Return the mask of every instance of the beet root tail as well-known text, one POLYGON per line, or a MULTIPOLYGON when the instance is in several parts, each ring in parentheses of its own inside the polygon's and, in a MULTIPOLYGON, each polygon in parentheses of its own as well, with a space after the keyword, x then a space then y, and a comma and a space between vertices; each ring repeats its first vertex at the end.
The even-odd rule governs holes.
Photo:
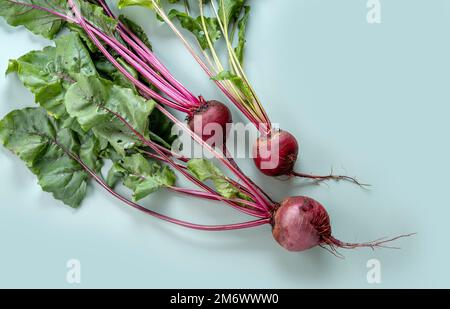
POLYGON ((340 248, 343 249, 348 249, 369 248, 373 250, 378 248, 393 249, 402 249, 399 247, 389 245, 389 244, 399 239, 411 237, 416 235, 418 233, 409 233, 411 234, 406 234, 398 236, 391 238, 383 238, 373 241, 362 243, 351 243, 343 242, 331 236, 323 239, 320 246, 335 255, 339 257, 343 258, 343 255, 336 250, 340 248))
POLYGON ((291 176, 292 176, 319 181, 326 181, 330 180, 339 181, 347 181, 355 184, 364 188, 372 186, 369 184, 362 183, 355 178, 353 177, 342 175, 334 175, 332 174, 323 176, 307 174, 305 173, 300 173, 292 171, 291 176))

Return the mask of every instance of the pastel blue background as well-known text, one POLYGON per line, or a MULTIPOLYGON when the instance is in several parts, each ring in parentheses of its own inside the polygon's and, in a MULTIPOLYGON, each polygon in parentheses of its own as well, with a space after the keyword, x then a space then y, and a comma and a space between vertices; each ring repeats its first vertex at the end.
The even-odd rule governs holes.
MULTIPOLYGON (((4 149, 0 149, 0 287, 125 288, 411 288, 450 287, 450 250, 448 244, 450 209, 449 197, 450 65, 450 2, 446 0, 382 0, 382 24, 375 25, 366 23, 366 0, 259 0, 254 2, 248 37, 247 71, 274 122, 278 122, 300 139, 302 158, 298 169, 308 172, 326 173, 334 166, 335 172, 352 174, 373 185, 369 192, 350 184, 307 185, 304 181, 281 182, 258 175, 249 161, 242 166, 278 200, 289 195, 308 195, 321 201, 330 212, 336 237, 349 241, 363 241, 410 232, 419 232, 416 237, 399 241, 402 250, 367 250, 343 251, 346 260, 340 260, 318 248, 299 255, 285 252, 272 239, 269 226, 246 231, 211 234, 183 229, 147 217, 118 203, 97 187, 91 187, 83 207, 76 211, 67 208, 39 189, 34 177, 18 159, 4 149), (72 286, 66 282, 66 262, 72 258, 80 259, 82 269, 82 284, 72 286), (369 285, 366 279, 366 262, 374 258, 381 260, 382 285, 369 285)), ((223 98, 203 74, 174 36, 165 27, 155 23, 148 12, 130 8, 127 13, 145 26, 151 34, 157 54, 190 89, 209 98, 223 98)), ((227 223, 247 219, 225 207, 161 192, 146 201, 144 205, 175 216, 204 223, 227 223)), ((9 58, 16 58, 32 49, 40 49, 49 42, 33 36, 23 29, 11 28, 2 20, 0 24, 0 71, 4 72, 9 58)), ((14 75, 0 79, 0 116, 13 109, 33 104, 33 98, 21 85, 14 75)))

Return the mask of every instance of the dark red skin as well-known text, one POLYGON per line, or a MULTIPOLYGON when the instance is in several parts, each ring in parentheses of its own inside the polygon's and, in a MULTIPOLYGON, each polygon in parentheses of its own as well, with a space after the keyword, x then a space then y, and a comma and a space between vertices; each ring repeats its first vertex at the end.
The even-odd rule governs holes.
POLYGON ((274 133, 269 137, 259 137, 253 148, 253 157, 255 164, 261 172, 268 176, 273 177, 287 175, 291 175, 298 157, 299 149, 299 145, 295 137, 287 131, 280 131, 275 133, 274 133))
POLYGON ((230 129, 230 125, 233 121, 231 113, 227 106, 220 102, 215 100, 211 100, 203 103, 198 109, 194 111, 192 116, 188 117, 188 125, 192 131, 202 138, 202 140, 211 145, 215 144, 217 146, 224 143, 228 136, 230 129), (211 132, 208 132, 208 124, 213 124, 211 132), (220 134, 217 135, 216 128, 220 128, 222 130, 220 134))
POLYGON ((339 257, 343 256, 335 249, 339 248, 350 249, 362 248, 364 247, 373 249, 378 248, 391 248, 387 244, 398 239, 411 236, 416 234, 401 235, 390 239, 383 238, 375 241, 362 243, 351 243, 343 242, 333 237, 329 215, 323 206, 315 200, 307 197, 300 196, 298 197, 291 197, 284 200, 274 212, 272 222, 274 238, 280 245, 289 251, 294 252, 301 252, 319 246, 329 250, 333 254, 339 257))
POLYGON ((292 252, 299 252, 307 250, 317 246, 323 243, 328 243, 331 238, 332 240, 330 219, 324 207, 318 202, 309 197, 292 197, 288 198, 281 203, 280 207, 276 210, 273 221, 273 235, 276 241, 284 248, 292 252))

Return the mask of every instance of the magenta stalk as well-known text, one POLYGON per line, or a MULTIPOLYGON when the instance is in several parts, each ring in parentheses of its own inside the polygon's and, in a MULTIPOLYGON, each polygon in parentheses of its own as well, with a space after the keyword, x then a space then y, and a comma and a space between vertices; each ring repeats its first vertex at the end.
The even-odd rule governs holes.
MULTIPOLYGON (((89 37, 95 45, 115 67, 137 87, 145 94, 154 99, 168 106, 186 113, 189 114, 190 110, 175 103, 163 97, 155 92, 131 75, 126 69, 121 66, 115 58, 110 55, 106 49, 101 43, 82 16, 78 9, 72 0, 67 0, 75 16, 75 19, 67 17, 65 18, 80 25, 86 32, 89 37)), ((203 141, 193 132, 183 124, 182 125, 184 128, 194 139, 196 141, 205 147, 211 152, 229 168, 230 168, 237 177, 243 181, 248 190, 252 193, 259 204, 264 205, 265 209, 270 209, 271 205, 257 189, 256 190, 246 176, 239 170, 234 167, 229 161, 224 159, 222 155, 219 154, 203 141)), ((180 122, 163 108, 158 105, 157 108, 159 109, 174 122, 180 124, 180 122)), ((40 9, 36 6, 33 6, 33 8, 40 9)), ((53 12, 48 10, 49 14, 53 12)))
MULTIPOLYGON (((270 214, 267 208, 266 204, 262 204, 255 210, 245 208, 224 198, 212 189, 194 177, 183 168, 181 168, 169 157, 162 151, 157 147, 155 147, 155 143, 148 140, 137 131, 120 115, 106 108, 103 108, 112 114, 116 117, 136 135, 140 141, 141 141, 147 146, 153 149, 157 154, 163 158, 165 162, 172 166, 172 167, 178 171, 189 180, 201 188, 217 196, 217 198, 229 204, 233 208, 250 215, 262 218, 266 218, 270 216, 270 214)), ((256 196, 252 196, 253 198, 257 200, 256 196)))
POLYGON ((160 89, 176 102, 182 105, 187 108, 195 106, 191 102, 187 101, 178 91, 166 82, 162 82, 161 76, 158 78, 156 73, 151 70, 144 62, 133 53, 129 53, 128 49, 119 42, 105 35, 100 31, 91 25, 87 23, 86 24, 90 31, 97 36, 111 47, 117 52, 130 64, 144 77, 147 79, 159 89, 160 89))
POLYGON ((260 219, 252 221, 242 223, 225 225, 207 226, 209 225, 200 225, 176 219, 169 217, 148 209, 138 204, 131 201, 119 194, 113 190, 106 184, 102 178, 101 178, 84 163, 79 157, 68 151, 61 145, 57 143, 60 148, 70 157, 80 164, 85 171, 103 188, 114 197, 128 205, 140 211, 159 219, 181 226, 191 229, 203 231, 226 231, 244 229, 252 228, 270 223, 271 219, 269 218, 260 219))
POLYGON ((235 198, 236 199, 221 198, 216 195, 218 194, 213 194, 196 190, 191 189, 187 189, 171 186, 173 187, 169 187, 170 190, 187 195, 194 197, 207 199, 217 201, 228 201, 239 204, 242 204, 246 206, 254 208, 263 210, 258 204, 243 199, 239 199, 235 198))
POLYGON ((176 79, 172 75, 164 65, 158 60, 150 49, 130 30, 114 15, 106 3, 102 0, 96 1, 101 5, 107 14, 112 18, 118 21, 118 32, 124 41, 129 44, 142 59, 146 61, 151 65, 164 76, 164 78, 178 90, 184 97, 192 102, 194 102, 198 105, 200 102, 197 97, 192 94, 176 79))
MULTIPOLYGON (((175 117, 159 105, 156 107, 171 120, 189 133, 194 140, 205 148, 217 158, 241 180, 243 181, 247 188, 252 194, 258 204, 262 205, 266 210, 270 209, 271 205, 257 189, 255 189, 247 177, 238 169, 233 166, 228 160, 224 159, 224 156, 218 153, 198 136, 188 128, 175 117)), ((74 6, 73 0, 69 0, 69 4, 71 7, 80 24, 94 43, 107 58, 128 78, 132 81, 143 91, 150 96, 154 95, 151 90, 136 79, 113 58, 99 41, 94 33, 87 26, 85 21, 76 6, 74 6)), ((180 170, 181 173, 186 174, 184 170, 180 170)), ((173 167, 177 168, 176 163, 173 167)), ((115 116, 120 117, 120 114, 115 116)))
MULTIPOLYGON (((252 122, 263 136, 269 135, 271 131, 271 127, 270 122, 266 119, 258 119, 256 118, 244 108, 221 82, 216 80, 213 80, 218 87, 248 119, 252 122)), ((160 9, 158 5, 153 6, 157 12, 169 26, 172 30, 179 38, 183 44, 208 76, 213 79, 214 75, 208 67, 200 57, 196 53, 192 47, 189 43, 183 36, 180 32, 170 21, 164 12, 160 9)))
POLYGON ((188 128, 185 124, 181 122, 175 117, 162 107, 158 105, 156 107, 172 121, 179 126, 185 131, 190 134, 191 138, 202 146, 211 153, 218 159, 243 182, 245 186, 255 198, 259 204, 263 205, 267 210, 270 209, 271 205, 259 191, 254 187, 249 179, 238 169, 221 154, 219 153, 206 143, 197 135, 188 128))

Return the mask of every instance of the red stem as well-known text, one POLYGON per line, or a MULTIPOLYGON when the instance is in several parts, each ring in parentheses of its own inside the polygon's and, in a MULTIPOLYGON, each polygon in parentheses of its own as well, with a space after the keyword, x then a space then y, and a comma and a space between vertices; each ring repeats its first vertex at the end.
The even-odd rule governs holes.
POLYGON ((231 202, 241 204, 257 209, 261 209, 259 205, 258 205, 253 202, 247 200, 235 198, 235 199, 222 198, 222 199, 218 198, 216 194, 213 194, 206 192, 196 190, 180 188, 178 187, 169 187, 170 190, 187 195, 200 198, 203 198, 216 201, 223 201, 227 200, 231 202))
POLYGON ((267 201, 263 195, 257 190, 247 176, 246 176, 221 154, 216 151, 189 128, 185 124, 181 122, 175 117, 162 107, 158 105, 156 107, 172 121, 176 124, 186 132, 189 133, 192 139, 201 145, 206 149, 218 159, 242 181, 246 187, 251 193, 258 203, 264 206, 267 211, 271 208, 271 203, 267 201))
MULTIPOLYGON (((233 164, 235 168, 242 172, 242 171, 238 165, 235 161, 233 157, 226 147, 226 143, 224 143, 223 146, 223 151, 225 156, 227 157, 231 164, 233 164)), ((269 202, 270 200, 270 205, 271 207, 275 203, 267 193, 251 179, 249 177, 248 179, 251 183, 253 187, 257 189, 262 194, 266 197, 269 202)), ((237 185, 238 187, 242 187, 238 184, 237 185)))
POLYGON ((185 163, 187 163, 190 159, 187 158, 182 156, 181 155, 170 150, 160 145, 156 144, 155 143, 155 147, 162 151, 167 155, 171 157, 174 157, 179 160, 185 163))
MULTIPOLYGON (((86 32, 90 38, 97 47, 117 69, 131 81, 145 94, 171 107, 187 113, 191 112, 189 110, 174 103, 161 96, 152 90, 135 78, 112 57, 98 39, 96 35, 92 32, 76 6, 72 0, 68 0, 69 5, 77 19, 73 22, 77 22, 86 32)), ((220 160, 225 165, 240 179, 242 180, 249 191, 253 194, 256 201, 262 205, 266 210, 270 209, 271 205, 259 191, 255 188, 251 182, 240 170, 235 168, 229 161, 225 159, 188 128, 172 115, 159 105, 156 107, 174 122, 183 126, 186 131, 190 134, 193 139, 206 148, 220 160)))
MULTIPOLYGON (((174 99, 181 102, 184 106, 198 106, 199 102, 197 98, 190 94, 191 102, 173 92, 174 89, 172 85, 163 82, 159 75, 152 71, 139 59, 117 40, 107 36, 93 26, 86 22, 74 5, 72 0, 68 1, 71 7, 76 10, 75 14, 78 19, 76 19, 53 10, 40 6, 29 3, 18 2, 10 0, 10 2, 20 5, 47 12, 67 21, 80 25, 86 32, 94 43, 117 68, 138 87, 150 95, 155 99, 168 106, 186 113, 189 113, 189 109, 185 107, 178 107, 175 102, 171 102, 164 98, 141 83, 130 74, 119 69, 120 64, 106 51, 98 40, 93 36, 91 31, 98 35, 129 62, 145 77, 161 90, 174 99)), ((182 91, 187 92, 187 91, 184 87, 182 91)), ((166 73, 170 74, 166 69, 166 73)))
POLYGON ((167 18, 161 14, 160 15, 166 22, 172 30, 181 40, 189 52, 204 71, 213 81, 219 88, 232 102, 250 121, 254 124, 261 134, 265 136, 270 133, 271 130, 270 123, 262 119, 258 119, 254 117, 249 112, 230 92, 221 82, 213 79, 214 75, 208 67, 202 60, 194 51, 191 47, 189 43, 183 37, 179 30, 168 20, 165 19, 167 18))
POLYGON ((119 200, 132 207, 140 211, 159 219, 178 225, 188 228, 197 230, 206 231, 225 231, 243 229, 255 227, 270 223, 271 219, 269 218, 265 218, 257 220, 236 224, 222 225, 211 226, 205 225, 200 225, 176 219, 169 217, 148 209, 131 201, 119 194, 113 190, 106 184, 102 178, 101 178, 84 163, 79 157, 68 151, 61 145, 57 142, 55 142, 66 154, 80 164, 87 173, 102 187, 109 193, 119 200))
POLYGON ((200 104, 200 100, 191 93, 177 80, 173 76, 163 64, 158 60, 150 49, 129 29, 115 16, 106 3, 102 0, 98 0, 99 3, 110 17, 118 21, 118 28, 117 30, 124 41, 132 47, 138 54, 158 71, 166 79, 188 100, 196 103, 196 105, 200 104))
POLYGON ((193 107, 197 107, 199 105, 194 105, 195 103, 190 102, 185 99, 178 91, 165 81, 144 62, 138 57, 127 49, 126 47, 116 40, 106 35, 92 25, 86 22, 86 24, 90 31, 106 43, 117 52, 132 66, 145 78, 172 99, 179 104, 187 108, 193 107))
POLYGON ((135 129, 119 114, 104 107, 102 108, 114 115, 116 117, 136 135, 140 141, 144 143, 147 146, 151 148, 169 164, 178 171, 189 180, 201 188, 211 193, 216 195, 218 199, 223 201, 229 204, 233 208, 250 215, 261 218, 265 218, 270 217, 270 211, 269 213, 263 204, 259 207, 257 212, 247 209, 243 208, 239 205, 235 203, 229 201, 225 198, 186 171, 184 168, 180 168, 171 158, 166 155, 164 151, 155 146, 156 144, 151 141, 147 140, 144 136, 135 129))
MULTIPOLYGON (((86 32, 90 38, 97 47, 117 69, 131 81, 142 91, 146 94, 167 105, 187 113, 187 110, 164 98, 152 90, 135 78, 112 57, 91 30, 74 3, 73 0, 68 0, 69 5, 76 17, 76 19, 70 19, 70 20, 78 23, 86 32)), ((225 159, 196 135, 191 130, 184 126, 194 139, 195 140, 208 149, 229 168, 233 171, 234 174, 244 182, 256 200, 264 210, 265 214, 255 214, 232 203, 228 203, 233 207, 242 211, 255 216, 264 217, 270 216, 268 209, 270 208, 270 204, 252 185, 248 178, 232 165, 229 161, 225 159)), ((154 147, 154 143, 148 141, 138 132, 133 128, 119 115, 110 111, 125 123, 146 145, 150 147, 166 160, 170 164, 187 178, 204 189, 217 194, 217 193, 207 186, 179 167, 162 151, 158 147, 154 147)), ((157 104, 157 108, 176 123, 181 123, 163 108, 157 104)), ((33 8, 39 9, 39 7, 32 5, 33 8)), ((49 10, 45 10, 51 13, 56 13, 49 10)), ((64 19, 69 20, 67 16, 64 19)))
MULTIPOLYGON (((140 152, 144 154, 148 157, 154 159, 167 163, 168 163, 164 157, 151 153, 150 152, 141 150, 140 152)), ((178 167, 183 169, 187 169, 187 167, 181 164, 176 163, 178 167)))
MULTIPOLYGON (((137 131, 120 115, 108 109, 105 109, 113 114, 120 120, 146 145, 151 148, 161 156, 165 158, 167 162, 192 182, 196 184, 205 190, 215 193, 213 190, 188 173, 183 169, 179 168, 176 163, 171 160, 166 154, 157 147, 154 147, 154 143, 145 139, 141 134, 137 131)), ((124 71, 122 73, 136 82, 142 84, 137 80, 123 68, 118 63, 106 50, 101 44, 93 33, 88 28, 77 7, 74 5, 73 0, 68 0, 70 6, 78 19, 80 24, 99 49, 103 52, 113 64, 124 71)), ((270 213, 261 214, 255 213, 249 210, 241 208, 241 207, 232 203, 229 203, 232 207, 253 216, 260 217, 266 217, 270 213)), ((159 105, 156 106, 167 115, 170 115, 170 118, 175 118, 163 108, 159 105)), ((259 203, 260 201, 257 196, 255 196, 256 199, 259 203)), ((267 208, 266 204, 262 203, 263 207, 267 208)), ((145 91, 146 86, 142 85, 145 86, 141 90, 145 91)), ((175 121, 179 122, 178 120, 175 121)))
MULTIPOLYGON (((71 22, 81 25, 96 46, 108 59, 122 73, 140 89, 156 100, 170 107, 188 114, 191 112, 184 107, 178 106, 177 103, 171 101, 161 96, 136 79, 126 70, 110 55, 92 32, 87 27, 85 21, 74 5, 72 0, 68 1, 69 5, 75 10, 74 12, 77 16, 78 20, 55 11, 37 5, 18 2, 10 0, 13 3, 48 12, 65 20, 71 22)), ((214 81, 223 92, 252 123, 257 127, 261 134, 267 135, 269 128, 267 123, 260 122, 249 113, 219 81, 214 81)), ((133 34, 133 36, 141 47, 146 51, 147 60, 159 68, 160 73, 166 77, 170 76, 169 80, 175 81, 174 84, 186 94, 187 91, 184 87, 180 88, 180 83, 171 77, 170 73, 163 66, 143 43, 133 34)), ((191 52, 196 60, 210 77, 214 76, 208 68, 196 54, 191 52)), ((105 10, 108 6, 103 1, 99 1, 105 10)), ((125 27, 122 28, 130 34, 133 33, 125 27)), ((174 31, 178 31, 175 27, 174 31)), ((186 44, 188 42, 182 42, 186 44)), ((113 13, 108 9, 109 12, 113 13)))
POLYGON ((185 113, 189 114, 190 110, 175 103, 163 97, 148 87, 138 80, 133 76, 124 68, 120 65, 116 59, 110 54, 97 38, 95 34, 90 30, 85 21, 76 7, 73 2, 73 0, 68 0, 69 4, 77 18, 78 23, 85 31, 96 46, 115 67, 125 76, 137 87, 148 95, 161 103, 185 113))

